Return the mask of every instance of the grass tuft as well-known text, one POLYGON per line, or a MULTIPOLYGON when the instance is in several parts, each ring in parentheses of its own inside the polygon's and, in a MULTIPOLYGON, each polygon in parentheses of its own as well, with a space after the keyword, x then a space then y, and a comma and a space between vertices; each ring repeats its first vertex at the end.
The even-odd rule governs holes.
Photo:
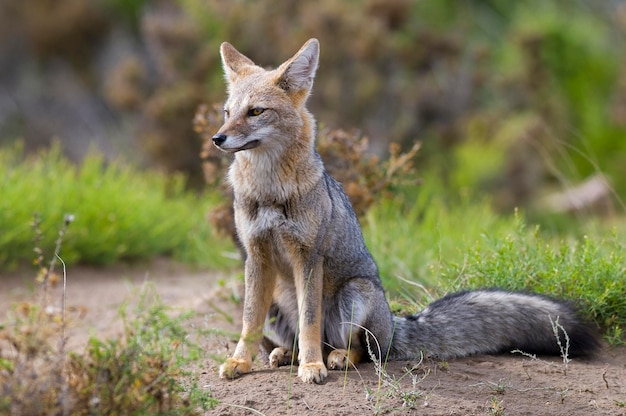
POLYGON ((104 265, 122 261, 144 259, 168 255, 185 262, 220 267, 232 266, 237 263, 222 254, 234 250, 231 243, 221 241, 217 244, 205 216, 210 207, 216 203, 214 196, 193 194, 185 190, 183 176, 169 176, 153 171, 142 171, 119 161, 108 162, 100 155, 94 152, 87 156, 80 166, 73 165, 62 155, 58 145, 29 157, 25 156, 21 145, 0 149, 0 231, 0 269, 32 261, 32 237, 28 229, 34 212, 41 218, 41 248, 51 250, 55 240, 54 224, 59 223, 67 212, 74 213, 74 223, 64 242, 64 259, 68 265, 79 262, 104 265))

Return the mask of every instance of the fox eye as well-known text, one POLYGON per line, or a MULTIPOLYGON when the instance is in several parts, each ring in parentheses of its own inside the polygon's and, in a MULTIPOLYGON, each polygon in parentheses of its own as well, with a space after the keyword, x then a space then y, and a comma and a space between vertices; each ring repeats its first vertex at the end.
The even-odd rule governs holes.
POLYGON ((265 110, 264 108, 251 108, 248 112, 247 116, 258 116, 262 114, 265 110))
POLYGON ((228 118, 230 114, 229 111, 230 110, 225 109, 223 110, 224 118, 228 118))

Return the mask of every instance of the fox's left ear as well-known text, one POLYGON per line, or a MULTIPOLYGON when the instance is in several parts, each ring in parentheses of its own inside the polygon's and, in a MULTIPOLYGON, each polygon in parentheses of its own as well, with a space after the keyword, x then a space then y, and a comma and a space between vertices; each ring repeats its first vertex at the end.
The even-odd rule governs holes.
POLYGON ((287 92, 293 92, 305 90, 311 90, 318 65, 319 55, 319 43, 317 39, 313 38, 306 42, 298 52, 290 59, 281 65, 278 69, 279 75, 277 79, 277 85, 287 92))

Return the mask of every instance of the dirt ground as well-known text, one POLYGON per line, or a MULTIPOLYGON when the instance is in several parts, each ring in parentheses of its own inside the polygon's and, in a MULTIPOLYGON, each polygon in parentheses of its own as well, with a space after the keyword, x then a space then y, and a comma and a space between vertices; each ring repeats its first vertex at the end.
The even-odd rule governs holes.
MULTIPOLYGON (((217 376, 218 363, 209 357, 197 368, 202 386, 220 401, 221 405, 206 414, 227 415, 362 415, 373 414, 470 415, 626 415, 626 348, 605 348, 591 360, 573 360, 565 367, 560 357, 533 359, 515 354, 470 357, 442 363, 427 361, 409 371, 416 363, 401 362, 389 363, 383 375, 379 377, 373 364, 360 365, 357 371, 331 372, 323 385, 304 385, 289 368, 269 369, 259 359, 252 373, 233 381, 220 380, 217 376)), ((81 349, 90 334, 101 336, 116 336, 120 330, 120 322, 117 316, 119 305, 144 281, 153 281, 165 304, 183 310, 194 309, 197 313, 192 324, 202 328, 219 329, 201 340, 207 351, 225 357, 235 344, 229 333, 236 334, 239 328, 240 305, 232 299, 237 297, 239 288, 232 278, 212 272, 189 269, 168 261, 157 261, 150 264, 99 268, 76 267, 68 270, 67 306, 83 311, 83 317, 74 319, 69 334, 71 348, 81 349)), ((0 276, 0 311, 2 319, 7 308, 32 296, 33 280, 31 271, 21 271, 0 276)), ((55 288, 52 296, 60 298, 60 288, 55 288)))

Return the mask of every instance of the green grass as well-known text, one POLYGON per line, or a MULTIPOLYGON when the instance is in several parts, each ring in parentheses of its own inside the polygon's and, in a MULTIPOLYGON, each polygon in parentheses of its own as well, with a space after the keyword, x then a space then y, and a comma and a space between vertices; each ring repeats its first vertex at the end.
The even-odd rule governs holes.
POLYGON ((605 331, 606 338, 613 344, 622 343, 626 319, 626 247, 622 234, 605 226, 578 224, 572 227, 573 232, 558 234, 543 231, 537 226, 528 226, 523 214, 497 215, 492 211, 487 201, 472 202, 469 198, 446 199, 436 194, 436 188, 418 189, 418 198, 409 202, 404 198, 381 202, 369 212, 364 221, 364 232, 367 243, 379 267, 383 285, 390 293, 391 298, 403 297, 411 302, 413 308, 418 309, 447 292, 464 289, 495 287, 511 290, 532 291, 573 301, 587 318, 596 323, 605 331), (581 230, 586 230, 587 234, 578 235, 581 230))
POLYGON ((502 234, 514 227, 514 222, 511 217, 496 215, 485 198, 476 202, 467 196, 447 200, 441 186, 427 178, 422 186, 400 194, 394 199, 381 201, 370 210, 362 221, 366 243, 378 265, 385 287, 393 292, 416 292, 405 281, 417 282, 427 288, 442 287, 447 288, 451 283, 441 280, 441 270, 448 262, 461 260, 465 257, 464 249, 478 236, 487 232, 502 234))
POLYGON ((183 176, 168 176, 155 171, 142 171, 122 162, 107 162, 94 151, 78 166, 72 164, 62 156, 58 146, 29 157, 24 156, 20 145, 13 147, 0 149, 0 261, 0 269, 33 260, 33 233, 31 227, 34 212, 40 216, 43 239, 41 245, 45 252, 51 250, 56 236, 56 228, 67 214, 73 214, 75 219, 65 239, 62 256, 67 263, 109 264, 120 261, 152 258, 156 256, 167 255, 186 262, 218 267, 236 264, 221 254, 233 248, 231 244, 214 236, 206 219, 206 213, 216 200, 216 195, 198 195, 185 191, 183 176))
POLYGON ((443 278, 455 279, 461 275, 456 286, 460 288, 499 287, 514 290, 527 290, 574 301, 587 317, 606 330, 607 339, 612 343, 621 343, 623 331, 626 324, 626 246, 615 232, 556 240, 542 235, 538 227, 528 231, 520 215, 516 220, 517 226, 505 235, 497 238, 486 234, 467 249, 467 257, 463 263, 450 263, 442 273, 443 278))

